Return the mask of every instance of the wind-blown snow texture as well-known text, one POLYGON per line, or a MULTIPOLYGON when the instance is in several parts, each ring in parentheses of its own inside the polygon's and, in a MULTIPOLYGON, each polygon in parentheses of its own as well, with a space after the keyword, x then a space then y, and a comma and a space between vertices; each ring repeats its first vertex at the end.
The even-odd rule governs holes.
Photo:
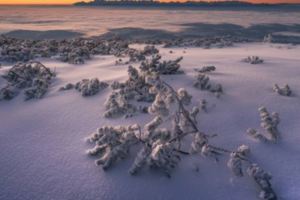
MULTIPOLYGON (((106 119, 102 117, 104 110, 104 102, 110 92, 110 88, 88 98, 83 98, 73 91, 58 92, 59 87, 86 78, 98 77, 100 81, 127 80, 127 67, 123 65, 115 65, 116 58, 109 56, 102 56, 89 61, 84 66, 78 66, 46 60, 44 64, 52 69, 56 68, 57 76, 50 90, 43 99, 24 102, 22 97, 0 102, 0 200, 77 200, 109 200, 168 199, 242 200, 250 200, 257 199, 258 189, 249 177, 235 178, 226 165, 226 155, 217 163, 211 160, 203 158, 198 155, 184 157, 169 179, 159 173, 147 171, 133 177, 127 173, 135 157, 120 163, 106 172, 94 165, 94 160, 87 156, 85 150, 90 146, 83 140, 98 127, 105 125, 132 124, 137 122, 142 125, 152 118, 147 114, 141 114, 128 119, 106 119), (195 169, 196 164, 200 168, 198 173, 195 169)), ((243 143, 251 148, 252 159, 273 175, 273 188, 281 199, 292 200, 300 200, 300 158, 300 124, 300 46, 290 47, 286 45, 281 46, 266 44, 249 44, 229 48, 220 49, 174 48, 172 54, 169 53, 170 49, 160 49, 164 59, 174 59, 183 55, 182 68, 187 74, 163 76, 165 80, 177 89, 183 87, 193 96, 193 102, 200 102, 202 98, 207 100, 207 113, 202 112, 199 117, 199 128, 207 133, 217 133, 218 137, 211 139, 212 143, 230 149, 235 149, 243 143), (260 118, 257 110, 260 105, 280 114, 281 122, 278 127, 281 136, 277 144, 262 143, 252 140, 246 133, 247 128, 260 128, 260 118), (209 74, 211 80, 222 84, 225 93, 219 99, 207 91, 200 91, 193 87, 195 71, 192 69, 213 64, 218 70, 209 74), (289 84, 294 93, 293 97, 279 96, 271 90, 274 83, 281 85, 289 84), (244 57, 256 55, 264 59, 264 64, 252 65, 241 61, 244 57)), ((2 75, 8 67, 1 67, 0 72, 2 75)), ((4 86, 4 80, 0 77, 0 86, 4 86)))

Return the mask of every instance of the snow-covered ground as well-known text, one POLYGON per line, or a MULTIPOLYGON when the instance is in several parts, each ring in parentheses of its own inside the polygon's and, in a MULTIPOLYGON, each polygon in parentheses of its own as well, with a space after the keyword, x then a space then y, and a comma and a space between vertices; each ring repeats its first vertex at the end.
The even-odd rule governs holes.
MULTIPOLYGON (((56 70, 57 76, 50 90, 42 100, 23 101, 22 94, 11 101, 0 101, 0 200, 93 200, 97 199, 108 200, 160 199, 165 200, 185 199, 226 200, 250 200, 257 199, 258 190, 250 177, 235 178, 226 166, 227 156, 223 156, 218 163, 199 155, 184 157, 169 179, 160 173, 145 170, 137 176, 131 177, 128 172, 134 156, 114 166, 106 172, 94 164, 94 160, 84 153, 90 146, 83 140, 100 126, 138 123, 142 125, 153 117, 147 114, 140 114, 131 118, 107 119, 103 118, 104 102, 112 89, 108 88, 94 96, 85 98, 73 90, 58 92, 59 88, 69 82, 76 82, 84 78, 92 78, 97 77, 102 81, 127 80, 127 65, 115 65, 116 58, 112 56, 102 56, 77 66, 48 60, 42 61, 46 66, 56 70), (195 165, 199 165, 199 172, 195 172, 195 165)), ((280 199, 293 200, 300 199, 300 100, 300 46, 260 44, 244 44, 224 49, 174 48, 172 55, 169 49, 160 49, 163 59, 173 59, 180 56, 184 57, 181 65, 186 74, 163 76, 164 80, 176 88, 184 87, 192 94, 194 105, 202 99, 208 100, 208 112, 199 114, 199 128, 205 132, 218 134, 218 137, 211 139, 212 144, 234 150, 241 144, 247 144, 251 149, 251 158, 273 175, 272 184, 280 199), (275 111, 280 114, 281 122, 278 127, 281 135, 278 144, 267 144, 254 141, 246 135, 246 129, 251 128, 260 129, 260 120, 257 108, 263 105, 271 112, 275 111), (192 87, 195 73, 192 69, 207 65, 215 65, 217 70, 209 74, 211 81, 223 84, 224 94, 219 100, 210 92, 198 90, 192 87), (293 97, 280 96, 271 90, 274 83, 281 85, 288 83, 294 93, 293 97), (249 55, 256 55, 264 59, 264 64, 252 65, 240 61, 249 55)), ((1 67, 0 72, 2 75, 8 67, 1 67)), ((4 80, 0 78, 0 86, 4 86, 4 80)))

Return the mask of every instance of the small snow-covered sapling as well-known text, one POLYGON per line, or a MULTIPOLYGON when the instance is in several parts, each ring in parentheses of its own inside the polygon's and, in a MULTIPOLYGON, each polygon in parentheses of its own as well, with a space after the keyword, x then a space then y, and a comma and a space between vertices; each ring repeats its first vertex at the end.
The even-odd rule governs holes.
POLYGON ((265 129, 267 134, 268 134, 270 140, 275 141, 278 139, 279 135, 277 127, 280 121, 279 114, 275 112, 274 112, 270 115, 266 108, 264 107, 260 107, 259 110, 261 121, 261 127, 265 129))
POLYGON ((264 60, 257 56, 249 56, 241 61, 252 64, 260 64, 264 62, 264 60))
POLYGON ((263 41, 265 43, 271 43, 273 39, 272 35, 271 34, 267 34, 269 35, 264 36, 263 41))
POLYGON ((260 189, 259 198, 263 200, 277 200, 277 196, 274 191, 270 182, 270 181, 272 178, 271 174, 270 174, 266 172, 260 167, 256 164, 254 163, 250 165, 247 170, 248 175, 253 178, 253 179, 260 189))
POLYGON ((214 93, 219 99, 220 96, 223 92, 223 88, 221 84, 215 84, 211 83, 209 76, 206 75, 202 73, 198 73, 196 77, 196 81, 194 82, 193 86, 197 88, 197 89, 210 91, 210 92, 214 93))
POLYGON ((267 138, 263 135, 257 132, 258 131, 252 128, 248 128, 250 129, 246 129, 248 130, 246 131, 249 136, 259 141, 263 142, 267 142, 269 141, 268 138, 267 138))
POLYGON ((66 85, 59 88, 59 91, 71 90, 71 89, 75 88, 75 85, 71 83, 67 83, 66 85))
POLYGON ((216 69, 216 67, 214 66, 203 66, 203 67, 199 69, 197 68, 194 69, 194 71, 201 73, 205 73, 215 71, 216 69))
POLYGON ((232 173, 236 176, 242 176, 244 175, 243 171, 243 167, 242 164, 245 160, 248 155, 249 157, 250 151, 249 147, 245 145, 242 145, 238 147, 237 151, 230 153, 230 158, 227 163, 228 168, 231 169, 232 173))
POLYGON ((284 87, 280 87, 276 84, 274 84, 273 89, 273 91, 279 94, 279 95, 286 96, 291 96, 292 94, 292 92, 288 84, 287 83, 284 87))
POLYGON ((184 57, 180 57, 174 60, 164 61, 160 61, 161 57, 161 55, 157 54, 155 55, 154 55, 149 59, 147 59, 141 63, 140 68, 141 71, 144 72, 154 72, 160 74, 168 75, 173 74, 175 74, 184 73, 178 69, 181 67, 179 63, 183 58, 184 57))
POLYGON ((255 129, 249 129, 247 130, 247 134, 255 139, 260 140, 258 141, 269 142, 267 141, 275 142, 278 140, 279 134, 278 129, 277 127, 280 121, 279 114, 275 112, 274 112, 271 114, 269 113, 265 107, 260 107, 258 110, 260 115, 261 123, 261 127, 265 130, 265 134, 258 133, 255 129))

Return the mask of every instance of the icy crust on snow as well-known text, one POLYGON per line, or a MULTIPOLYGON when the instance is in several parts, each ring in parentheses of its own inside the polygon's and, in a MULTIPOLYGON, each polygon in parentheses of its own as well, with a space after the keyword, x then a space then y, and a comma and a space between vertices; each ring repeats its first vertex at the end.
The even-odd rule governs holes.
MULTIPOLYGON (((113 126, 120 125, 128 126, 137 123, 143 125, 154 117, 148 114, 140 114, 127 119, 108 119, 101 117, 105 111, 104 102, 113 89, 109 88, 89 98, 81 98, 74 92, 58 92, 59 88, 69 83, 75 83, 80 80, 97 78, 102 81, 109 82, 118 81, 123 82, 128 79, 127 67, 115 65, 115 56, 98 56, 81 67, 59 62, 45 60, 42 64, 57 72, 57 78, 41 101, 24 101, 20 95, 10 101, 0 101, 0 186, 0 199, 32 200, 71 199, 93 200, 98 199, 199 199, 254 200, 269 194, 268 181, 272 182, 272 189, 276 192, 278 199, 287 199, 296 200, 300 198, 300 178, 298 174, 300 162, 298 158, 300 150, 299 145, 300 139, 299 134, 300 103, 299 99, 300 89, 299 72, 300 46, 289 47, 285 45, 255 44, 249 44, 225 49, 171 48, 159 49, 164 60, 174 60, 182 55, 184 59, 179 63, 185 74, 162 76, 164 80, 176 89, 184 88, 193 96, 192 101, 207 110, 198 114, 199 128, 206 133, 218 134, 210 139, 211 143, 234 150, 242 144, 247 145, 251 151, 249 157, 257 163, 259 168, 255 165, 243 169, 244 177, 235 177, 234 173, 239 174, 239 164, 234 154, 230 163, 226 157, 221 155, 217 163, 198 154, 191 156, 181 156, 181 161, 173 172, 171 180, 154 171, 145 171, 133 177, 127 173, 134 161, 134 155, 115 165, 107 173, 93 164, 93 160, 83 151, 93 147, 82 140, 99 127, 107 125, 113 126), (280 116, 280 122, 277 127, 281 138, 275 143, 263 143, 250 139, 245 133, 248 128, 259 128, 261 119, 257 110, 262 105, 270 112, 276 111, 280 116), (210 80, 214 83, 221 83, 224 89, 224 94, 217 98, 209 92, 200 90, 194 87, 195 75, 194 69, 212 65, 216 67, 215 71, 209 72, 210 80), (293 89, 293 97, 279 95, 272 90, 272 85, 276 83, 281 87, 287 84, 293 89), (250 55, 257 55, 264 59, 263 63, 254 66, 240 61, 250 55), (233 172, 226 165, 232 166, 233 172), (271 181, 268 173, 272 174, 271 181)), ((3 66, 0 70, 2 76, 9 67, 3 66)), ((0 87, 5 86, 5 81, 1 76, 0 87)), ((189 146, 182 145, 182 149, 189 150, 189 146)), ((189 145, 192 138, 186 138, 189 145)), ((138 149, 133 148, 131 152, 137 152, 138 149)), ((139 64, 132 64, 137 69, 139 64)), ((153 153, 153 158, 160 154, 153 153)))

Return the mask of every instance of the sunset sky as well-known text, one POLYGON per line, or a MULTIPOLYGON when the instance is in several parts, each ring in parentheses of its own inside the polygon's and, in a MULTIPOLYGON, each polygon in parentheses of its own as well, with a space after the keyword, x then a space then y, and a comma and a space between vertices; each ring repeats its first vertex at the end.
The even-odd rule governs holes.
MULTIPOLYGON (((71 4, 75 2, 82 1, 80 0, 0 0, 0 4, 71 4)), ((249 0, 249 2, 260 3, 296 3, 300 3, 300 0, 249 0)), ((165 2, 169 1, 173 1, 171 0, 160 0, 165 2)), ((174 0, 177 1, 186 1, 184 0, 174 0)))

